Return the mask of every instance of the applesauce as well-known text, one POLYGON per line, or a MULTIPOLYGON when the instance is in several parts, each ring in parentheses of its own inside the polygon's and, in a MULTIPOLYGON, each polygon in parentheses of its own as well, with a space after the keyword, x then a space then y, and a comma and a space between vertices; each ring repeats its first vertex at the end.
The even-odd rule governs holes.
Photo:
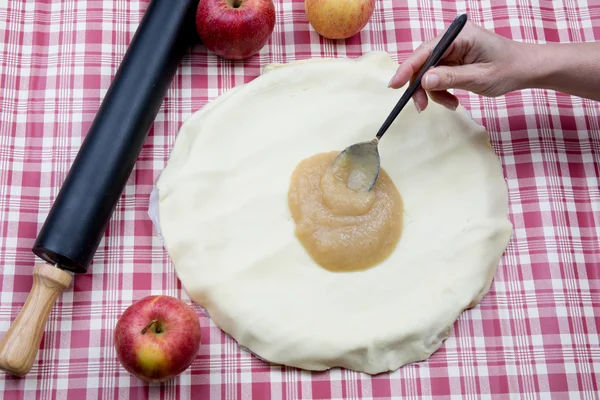
POLYGON ((343 272, 362 270, 375 266, 390 255, 400 239, 402 220, 402 200, 400 194, 388 174, 381 168, 376 184, 369 192, 359 192, 346 187, 351 172, 344 163, 335 170, 330 166, 339 152, 318 153, 301 161, 292 174, 288 195, 288 201, 292 216, 296 225, 295 234, 303 246, 317 264, 330 271, 343 272))

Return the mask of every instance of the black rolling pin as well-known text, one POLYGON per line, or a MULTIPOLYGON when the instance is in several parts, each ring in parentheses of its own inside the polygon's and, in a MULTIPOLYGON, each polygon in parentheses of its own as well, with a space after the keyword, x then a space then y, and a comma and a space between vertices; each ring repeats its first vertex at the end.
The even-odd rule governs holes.
POLYGON ((33 246, 33 252, 46 262, 36 264, 32 289, 21 311, 0 342, 0 368, 17 376, 23 376, 31 369, 39 347, 48 316, 57 298, 71 282, 73 276, 64 270, 85 274, 91 262, 149 131, 183 56, 198 39, 195 29, 195 16, 198 0, 151 0, 112 82, 41 230, 33 246))

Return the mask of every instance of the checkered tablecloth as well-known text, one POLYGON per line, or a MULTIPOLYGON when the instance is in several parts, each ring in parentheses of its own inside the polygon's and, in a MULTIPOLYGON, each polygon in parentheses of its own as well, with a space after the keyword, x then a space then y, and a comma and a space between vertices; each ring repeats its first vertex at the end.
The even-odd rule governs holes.
MULTIPOLYGON (((205 316, 201 317, 203 344, 191 368, 169 383, 148 385, 132 377, 118 364, 111 334, 119 316, 132 302, 149 294, 168 294, 192 303, 183 289, 146 213, 152 185, 165 164, 182 120, 226 90, 255 78, 265 64, 314 57, 355 57, 371 50, 386 50, 400 61, 422 42, 442 31, 459 12, 468 12, 470 20, 513 39, 532 42, 576 42, 600 40, 600 0, 531 1, 518 0, 460 1, 377 0, 373 19, 357 37, 337 43, 320 38, 307 23, 302 0, 275 0, 277 23, 270 43, 254 58, 238 64, 223 60, 198 45, 182 62, 87 275, 76 275, 73 285, 64 292, 51 313, 40 350, 31 372, 21 380, 0 372, 0 398, 5 399, 274 399, 429 399, 599 399, 600 382, 600 104, 553 92, 527 90, 491 100, 460 92, 461 99, 473 118, 489 130, 493 146, 501 158, 509 193, 509 210, 515 233, 496 273, 490 292, 476 308, 463 313, 443 347, 427 361, 403 367, 394 373, 372 376, 341 369, 316 373, 266 364, 243 351, 205 316)), ((0 0, 0 334, 4 333, 21 308, 31 287, 34 257, 30 249, 116 71, 148 2, 129 0, 0 0)))

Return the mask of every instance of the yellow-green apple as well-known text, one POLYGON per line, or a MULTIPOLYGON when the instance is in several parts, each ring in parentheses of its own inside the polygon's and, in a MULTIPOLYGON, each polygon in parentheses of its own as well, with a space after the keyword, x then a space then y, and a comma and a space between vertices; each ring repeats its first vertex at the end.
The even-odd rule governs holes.
POLYGON ((273 0, 200 0, 196 14, 196 29, 205 47, 223 58, 238 60, 248 58, 260 51, 268 41, 274 29, 275 21, 275 12, 273 0))
POLYGON ((334 39, 345 39, 355 35, 362 30, 372 16, 375 5, 375 0, 305 0, 305 11, 309 22, 317 32, 325 38, 334 39))
POLYGON ((114 343, 118 359, 124 368, 133 375, 145 381, 152 382, 161 382, 173 378, 188 368, 195 358, 201 342, 201 330, 198 316, 192 307, 180 300, 170 296, 162 295, 146 297, 130 305, 120 317, 114 331, 114 343))

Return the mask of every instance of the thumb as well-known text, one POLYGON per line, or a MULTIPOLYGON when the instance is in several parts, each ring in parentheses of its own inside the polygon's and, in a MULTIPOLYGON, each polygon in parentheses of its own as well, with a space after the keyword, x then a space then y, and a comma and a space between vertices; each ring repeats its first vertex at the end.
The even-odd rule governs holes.
POLYGON ((442 66, 436 67, 428 71, 423 77, 421 84, 426 91, 439 91, 451 89, 462 89, 474 92, 479 92, 485 90, 486 83, 482 76, 481 68, 472 64, 467 65, 451 66, 442 66))

